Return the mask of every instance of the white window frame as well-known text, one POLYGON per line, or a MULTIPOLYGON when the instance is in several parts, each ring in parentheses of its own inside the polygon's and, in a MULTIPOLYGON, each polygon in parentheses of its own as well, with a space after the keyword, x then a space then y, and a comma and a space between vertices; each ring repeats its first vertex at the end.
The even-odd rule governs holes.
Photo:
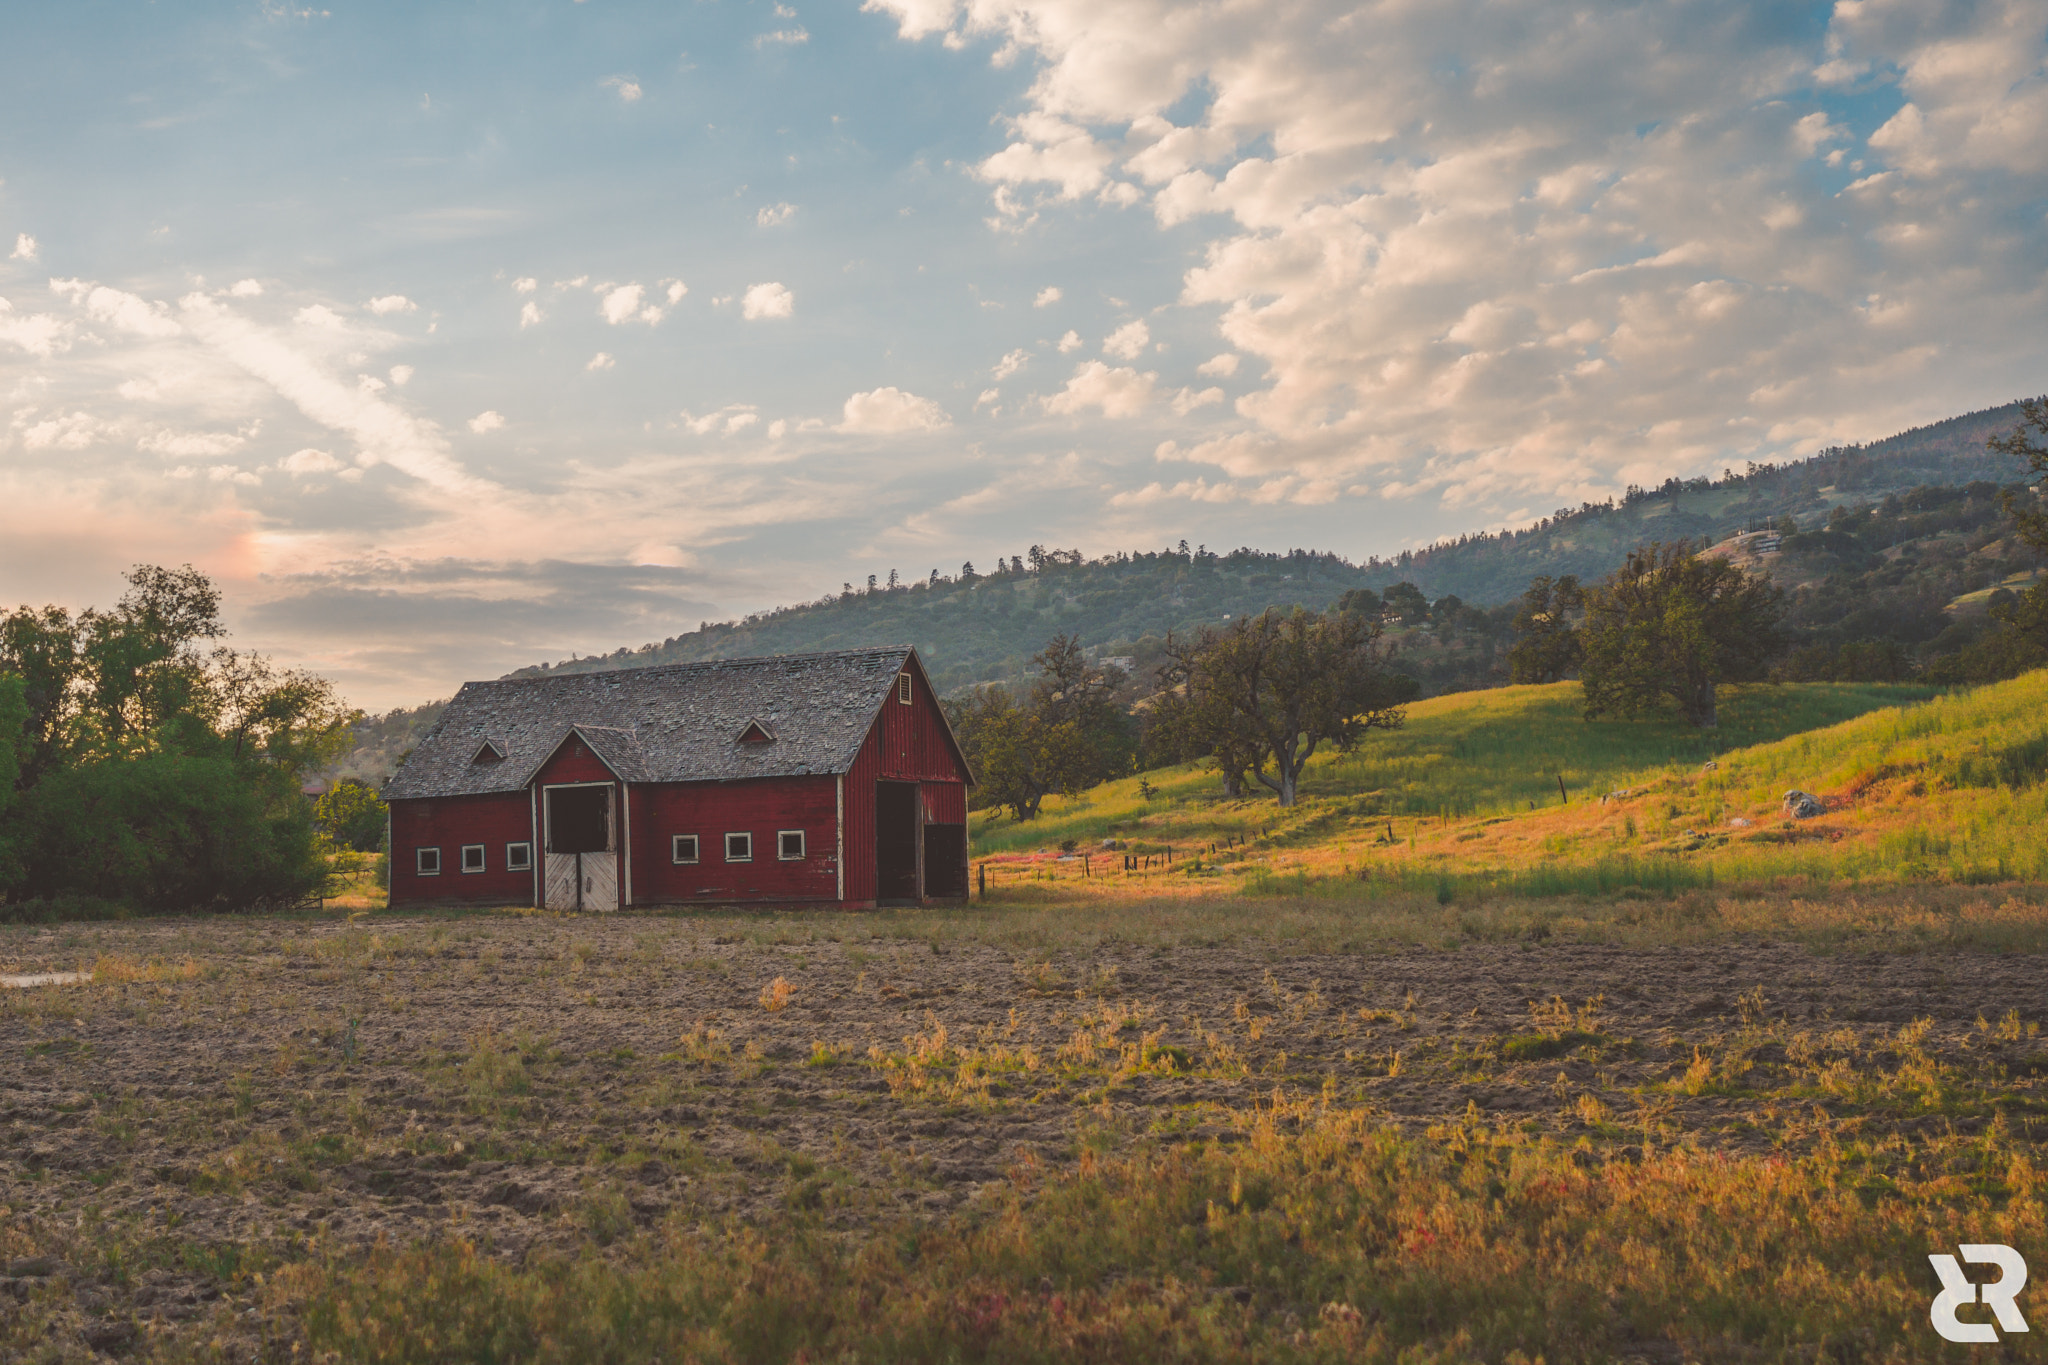
POLYGON ((417 846, 415 851, 416 855, 415 866, 416 876, 441 876, 442 866, 441 851, 439 846, 417 846), (432 866, 427 866, 430 854, 432 866))
POLYGON ((485 873, 488 869, 487 846, 482 844, 460 846, 459 863, 460 871, 465 874, 485 873), (470 866, 470 856, 473 850, 476 856, 476 866, 470 866))
POLYGON ((724 836, 725 863, 749 863, 753 861, 753 836, 751 832, 728 832, 724 836), (734 840, 745 840, 745 852, 738 856, 734 856, 734 840))
POLYGON ((777 841, 778 861, 802 861, 806 855, 806 845, 805 832, 799 828, 795 830, 778 830, 777 841), (792 838, 796 841, 796 852, 788 853, 785 841, 792 838))
POLYGON ((505 846, 506 860, 506 870, 512 872, 532 870, 533 864, 532 844, 529 840, 509 843, 505 846))
POLYGON ((914 693, 911 677, 906 671, 898 675, 898 704, 909 705, 913 704, 914 693))
POLYGON ((695 834, 673 834, 671 840, 672 863, 678 865, 694 865, 701 862, 701 837, 695 834), (688 856, 684 856, 682 849, 683 842, 688 840, 689 850, 688 856))

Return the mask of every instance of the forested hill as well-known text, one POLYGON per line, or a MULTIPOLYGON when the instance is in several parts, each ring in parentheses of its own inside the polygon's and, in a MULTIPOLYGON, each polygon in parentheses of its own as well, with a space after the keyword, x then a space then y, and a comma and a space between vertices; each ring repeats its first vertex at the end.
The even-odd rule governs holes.
POLYGON ((1804 528, 1822 523, 1837 506, 1855 507, 1922 486, 1959 487, 1975 482, 2010 483, 2027 475, 2022 461, 1986 450, 1987 437, 2011 431, 2021 418, 2015 403, 1907 431, 1869 445, 1834 448, 1799 462, 1729 471, 1719 479, 1669 480, 1654 489, 1631 488, 1619 501, 1563 509, 1523 530, 1493 535, 1481 533, 1365 564, 1374 583, 1409 580, 1432 598, 1450 594, 1479 605, 1505 601, 1524 590, 1532 576, 1571 574, 1590 580, 1610 572, 1632 547, 1649 540, 1719 541, 1753 526, 1791 516, 1804 528))
MULTIPOLYGON (((1147 676, 1163 635, 1273 606, 1322 609, 1353 588, 1412 582, 1431 601, 1455 595, 1471 608, 1508 603, 1539 573, 1596 579, 1616 567, 1630 548, 1649 539, 1718 542, 1753 525, 1792 518, 1803 531, 1825 526, 1834 510, 1880 503, 1890 492, 2019 481, 2024 467, 1984 449, 1985 437, 2013 429, 2020 416, 2015 404, 1908 431, 1871 445, 1837 449, 1785 466, 1757 466, 1713 480, 1670 481, 1654 489, 1631 489, 1621 500, 1563 510, 1519 531, 1477 535, 1358 564, 1330 551, 1212 553, 1203 547, 1111 554, 1091 561, 1077 551, 1039 550, 978 572, 868 587, 699 629, 665 641, 521 670, 515 676, 902 643, 916 645, 943 689, 1024 676, 1031 656, 1056 632, 1076 633, 1093 654, 1134 657, 1147 676)), ((1479 685, 1497 669, 1501 639, 1466 641, 1436 629, 1404 632, 1404 663, 1432 692, 1479 685)), ((439 715, 438 703, 371 719, 342 771, 376 780, 439 715)))
POLYGON ((1056 631, 1077 632, 1085 645, 1109 654, 1131 653, 1143 639, 1271 606, 1323 608, 1350 588, 1411 581, 1431 600, 1453 594, 1472 606, 1504 603, 1520 593, 1534 574, 1603 576, 1644 540, 1721 540, 1754 524, 1793 516, 1803 527, 1823 523, 1834 507, 1859 505, 1917 487, 2015 481, 2025 473, 2021 463, 1986 451, 1985 437, 2012 429, 2020 417, 2016 403, 1905 432, 1867 446, 1838 448, 1786 466, 1753 466, 1715 480, 1669 481, 1655 489, 1632 489, 1619 501, 1565 509, 1520 531, 1481 534, 1356 565, 1332 552, 1187 551, 1117 553, 1089 561, 1078 552, 1037 551, 996 571, 857 590, 701 629, 657 644, 537 667, 580 671, 902 642, 917 645, 943 688, 1023 674, 1030 656, 1056 631))

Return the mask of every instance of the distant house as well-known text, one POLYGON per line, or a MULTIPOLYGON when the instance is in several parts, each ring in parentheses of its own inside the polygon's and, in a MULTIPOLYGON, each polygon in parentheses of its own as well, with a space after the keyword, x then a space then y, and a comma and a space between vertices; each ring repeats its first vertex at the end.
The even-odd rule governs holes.
POLYGON ((898 647, 467 683, 383 790, 390 809, 391 903, 466 901, 605 910, 622 906, 737 902, 866 907, 966 897, 968 766, 914 649, 898 647))

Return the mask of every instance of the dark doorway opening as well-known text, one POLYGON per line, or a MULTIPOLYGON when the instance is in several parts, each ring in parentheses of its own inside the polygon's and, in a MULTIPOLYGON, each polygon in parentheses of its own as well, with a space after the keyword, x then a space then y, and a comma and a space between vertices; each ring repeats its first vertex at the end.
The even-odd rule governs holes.
POLYGON ((932 823, 923 827, 925 896, 936 899, 965 899, 968 895, 967 827, 963 824, 946 824, 932 823))
POLYGON ((608 785, 550 788, 545 791, 547 806, 547 852, 561 854, 606 852, 612 849, 611 789, 608 785))
POLYGON ((877 901, 916 901, 920 900, 919 835, 919 791, 916 783, 881 781, 877 783, 876 808, 876 841, 877 901))

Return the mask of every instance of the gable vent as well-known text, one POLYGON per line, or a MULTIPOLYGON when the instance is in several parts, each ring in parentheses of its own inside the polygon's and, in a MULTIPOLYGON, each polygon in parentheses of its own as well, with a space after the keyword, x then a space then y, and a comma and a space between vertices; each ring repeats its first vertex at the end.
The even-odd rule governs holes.
POLYGON ((737 736, 737 742, 744 744, 766 744, 775 742, 776 735, 759 719, 750 719, 737 736))
POLYGON ((472 764, 493 764, 503 761, 507 756, 504 750, 493 741, 485 740, 472 758, 472 764))

